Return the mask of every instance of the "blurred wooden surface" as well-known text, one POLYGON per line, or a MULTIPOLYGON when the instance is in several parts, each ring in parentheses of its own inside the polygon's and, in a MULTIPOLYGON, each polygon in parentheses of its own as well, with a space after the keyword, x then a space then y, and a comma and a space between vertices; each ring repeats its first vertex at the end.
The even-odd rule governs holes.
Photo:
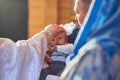
POLYGON ((28 38, 29 38, 38 32, 40 32, 46 25, 51 24, 57 23, 55 24, 61 24, 61 23, 63 24, 70 21, 71 11, 72 0, 28 0, 28 14, 29 12, 28 17, 28 38))
POLYGON ((72 1, 74 0, 58 0, 58 24, 62 24, 66 23, 70 21, 72 12, 71 13, 72 1))

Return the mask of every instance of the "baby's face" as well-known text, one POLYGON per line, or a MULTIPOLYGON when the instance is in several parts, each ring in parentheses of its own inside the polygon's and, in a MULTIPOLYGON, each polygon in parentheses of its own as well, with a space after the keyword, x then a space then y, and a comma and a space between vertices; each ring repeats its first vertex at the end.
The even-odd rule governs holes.
POLYGON ((59 33, 54 39, 55 39, 55 44, 58 45, 62 45, 66 43, 66 33, 65 32, 61 32, 63 33, 59 33))
POLYGON ((47 27, 46 29, 51 31, 53 33, 54 37, 54 40, 53 38, 51 42, 52 44, 61 45, 66 43, 66 33, 63 27, 60 26, 56 24, 52 24, 48 26, 47 27))

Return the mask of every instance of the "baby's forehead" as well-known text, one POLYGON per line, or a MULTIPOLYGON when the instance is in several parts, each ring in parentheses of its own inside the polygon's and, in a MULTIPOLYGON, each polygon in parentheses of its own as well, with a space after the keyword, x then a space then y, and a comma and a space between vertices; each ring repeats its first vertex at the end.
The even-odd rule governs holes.
POLYGON ((66 33, 64 32, 62 32, 60 33, 55 36, 56 38, 60 37, 64 38, 62 37, 66 37, 66 33))

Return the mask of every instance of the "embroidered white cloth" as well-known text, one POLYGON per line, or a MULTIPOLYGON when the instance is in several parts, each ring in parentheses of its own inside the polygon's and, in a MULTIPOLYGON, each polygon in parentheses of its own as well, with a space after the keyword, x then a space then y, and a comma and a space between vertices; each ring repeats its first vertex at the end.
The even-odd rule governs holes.
POLYGON ((37 34, 31 38, 27 40, 20 40, 17 42, 16 43, 11 40, 7 38, 0 38, 0 80, 39 80, 40 73, 43 65, 43 62, 46 51, 48 44, 49 41, 52 36, 52 35, 49 31, 43 30, 43 31, 37 34))

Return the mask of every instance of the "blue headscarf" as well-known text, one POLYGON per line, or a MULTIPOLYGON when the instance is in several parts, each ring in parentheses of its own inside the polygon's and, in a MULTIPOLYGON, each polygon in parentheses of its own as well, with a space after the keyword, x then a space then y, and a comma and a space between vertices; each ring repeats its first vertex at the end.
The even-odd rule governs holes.
POLYGON ((78 35, 75 43, 74 54, 75 58, 70 61, 72 62, 68 65, 63 73, 66 76, 63 76, 64 80, 120 80, 120 0, 93 0, 93 5, 90 10, 88 19, 85 22, 81 30, 78 35))
MULTIPOLYGON (((120 41, 119 37, 120 39, 119 33, 120 35, 120 0, 93 0, 93 5, 91 5, 91 9, 90 9, 88 14, 86 15, 88 16, 86 20, 81 28, 81 29, 78 34, 76 40, 74 44, 75 45, 74 49, 74 53, 71 58, 72 59, 78 54, 78 50, 87 42, 93 38, 102 39, 104 37, 106 37, 111 38, 109 40, 113 39, 117 41, 120 46, 119 40, 120 41)), ((100 42, 99 42, 97 43, 102 43, 100 42)))

